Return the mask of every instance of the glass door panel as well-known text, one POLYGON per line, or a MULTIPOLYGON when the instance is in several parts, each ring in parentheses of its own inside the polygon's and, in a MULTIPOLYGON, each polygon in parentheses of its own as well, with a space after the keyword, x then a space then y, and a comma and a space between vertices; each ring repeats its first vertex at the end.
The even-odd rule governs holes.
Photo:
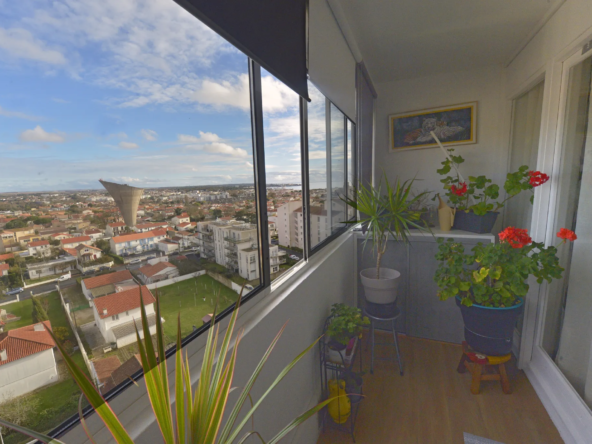
POLYGON ((554 281, 549 287, 542 345, 577 391, 586 401, 588 405, 592 405, 592 367, 590 363, 590 351, 592 344, 592 296, 589 291, 592 286, 592 274, 589 267, 592 262, 592 161, 592 143, 590 99, 592 76, 592 58, 588 58, 570 69, 562 145, 562 154, 555 214, 554 232, 564 227, 576 231, 578 238, 576 242, 561 245, 558 250, 561 264, 565 269, 562 279, 554 281))

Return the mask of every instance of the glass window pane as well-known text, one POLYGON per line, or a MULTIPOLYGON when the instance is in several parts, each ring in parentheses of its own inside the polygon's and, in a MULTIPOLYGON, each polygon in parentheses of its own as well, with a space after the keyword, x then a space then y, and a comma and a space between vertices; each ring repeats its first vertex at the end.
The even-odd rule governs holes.
POLYGON ((270 243, 270 267, 272 281, 279 277, 303 258, 304 240, 304 222, 302 210, 300 127, 300 115, 299 96, 289 88, 262 68, 262 96, 263 106, 265 155, 270 243))
POLYGON ((309 199, 311 216, 310 227, 311 247, 316 246, 330 235, 331 231, 327 210, 328 190, 327 183, 328 177, 327 170, 327 132, 326 109, 326 100, 322 93, 309 81, 309 94, 311 101, 308 105, 308 134, 310 194, 309 199))
POLYGON ((592 237, 592 208, 589 197, 592 192, 592 143, 590 139, 590 128, 592 128, 591 92, 592 72, 592 57, 571 68, 567 94, 567 105, 562 146, 561 168, 558 187, 556 216, 554 228, 555 233, 561 228, 567 228, 575 231, 578 236, 577 242, 564 244, 557 248, 561 266, 565 268, 563 279, 555 280, 549 285, 543 342, 543 346, 576 390, 591 407, 592 405, 592 368, 590 364, 590 351, 592 343, 592 330, 589 314, 592 310, 592 301, 589 290, 592 283, 589 271, 590 245, 592 237))
MULTIPOLYGON (((0 91, 0 192, 12 193, 0 200, 0 218, 9 219, 1 235, 0 254, 19 253, 9 260, 9 275, 0 279, 7 288, 23 287, 23 279, 29 283, 71 274, 60 284, 71 313, 66 313, 59 294, 47 285, 34 288, 34 292, 52 291, 35 299, 41 303, 54 329, 63 328, 63 340, 73 359, 91 376, 97 370, 105 391, 125 378, 113 379, 110 372, 134 357, 137 351, 131 322, 139 317, 138 306, 120 312, 110 301, 124 297, 137 302, 138 283, 153 288, 159 283, 167 345, 175 341, 177 315, 180 311, 183 337, 204 324, 218 302, 218 312, 234 303, 244 282, 250 291, 261 283, 257 232, 247 58, 174 2, 98 1, 90 8, 57 2, 21 1, 0 16, 0 28, 11 30, 12 45, 0 47, 0 84, 11 86, 0 91), (94 368, 85 364, 81 350, 92 356, 94 368), (131 192, 120 200, 118 190, 131 192), (25 45, 29 51, 10 50, 25 45), (73 333, 77 325, 81 341, 73 333)), ((9 394, 31 403, 22 424, 45 433, 76 412, 79 392, 60 360, 55 361, 50 349, 37 357, 47 370, 42 377, 28 379, 27 369, 39 368, 29 363, 14 375, 20 391, 9 394)), ((6 324, 5 330, 35 329, 30 289, 21 292, 19 302, 14 295, 0 296, 1 308, 20 320, 6 324)), ((5 443, 19 442, 23 438, 2 430, 5 443)), ((6 394, 0 380, 0 404, 6 394)))
POLYGON ((330 120, 331 126, 330 131, 331 137, 330 160, 331 205, 327 207, 327 211, 330 212, 331 232, 334 233, 340 230, 345 225, 342 223, 346 218, 346 205, 341 199, 346 191, 345 182, 345 168, 346 164, 345 159, 345 116, 335 105, 331 104, 330 111, 330 120))
MULTIPOLYGON (((543 81, 522 96, 514 100, 510 161, 510 172, 517 171, 521 166, 526 165, 532 170, 536 170, 540 133, 544 87, 543 81)), ((532 208, 530 201, 531 193, 521 193, 507 202, 504 214, 504 227, 511 226, 531 230, 532 208)))
MULTIPOLYGON (((354 145, 353 132, 353 123, 349 120, 347 120, 347 189, 347 196, 352 199, 354 195, 355 185, 355 164, 354 157, 353 153, 355 153, 354 145)), ((355 210, 351 207, 347 206, 347 216, 348 220, 356 218, 355 210)))

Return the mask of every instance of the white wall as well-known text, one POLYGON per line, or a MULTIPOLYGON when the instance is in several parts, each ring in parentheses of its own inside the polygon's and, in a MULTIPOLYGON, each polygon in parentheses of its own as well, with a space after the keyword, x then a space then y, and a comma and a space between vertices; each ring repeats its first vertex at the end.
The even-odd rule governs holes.
POLYGON ((355 60, 349 48, 326 0, 309 0, 309 74, 311 79, 321 92, 340 108, 352 121, 356 121, 355 104, 355 60))
POLYGON ((551 18, 547 23, 511 63, 506 70, 508 90, 511 91, 515 89, 537 71, 544 68, 547 62, 558 56, 571 43, 578 39, 592 27, 592 2, 588 0, 567 0, 551 18))
POLYGON ((381 179, 384 170, 391 184, 398 177, 402 180, 415 178, 420 179, 414 187, 421 190, 442 191, 441 178, 436 172, 445 156, 438 147, 434 148, 405 151, 391 153, 389 143, 388 115, 392 114, 469 102, 477 101, 477 144, 454 147, 455 153, 464 156, 465 162, 460 169, 465 179, 470 175, 486 175, 501 187, 505 180, 507 160, 507 138, 503 137, 501 125, 504 111, 502 72, 502 67, 493 66, 476 70, 458 72, 376 84, 378 95, 376 105, 375 180, 381 179))
POLYGON ((42 352, 34 354, 10 363, 0 366, 0 402, 22 395, 51 383, 58 381, 58 375, 53 350, 49 349, 42 352))

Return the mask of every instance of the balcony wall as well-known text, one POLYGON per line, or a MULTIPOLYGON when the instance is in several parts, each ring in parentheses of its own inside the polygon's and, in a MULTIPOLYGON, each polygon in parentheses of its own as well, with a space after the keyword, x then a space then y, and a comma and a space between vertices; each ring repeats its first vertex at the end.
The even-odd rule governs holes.
MULTIPOLYGON (((353 257, 354 245, 352 233, 346 233, 312 257, 309 262, 300 268, 270 293, 258 295, 243 306, 239 322, 245 330, 239 350, 234 386, 240 387, 244 385, 269 344, 287 320, 287 327, 252 392, 256 400, 284 367, 298 354, 320 336, 324 321, 329 313, 331 304, 338 302, 353 303, 354 265, 353 257)), ((318 350, 316 346, 292 371, 261 406, 255 417, 255 428, 266 439, 270 438, 293 418, 319 402, 320 391, 318 350)), ((138 444, 154 443, 159 431, 153 419, 142 378, 138 387, 132 386, 110 403, 138 444)), ((308 444, 316 442, 318 435, 318 423, 314 417, 294 432, 292 437, 287 437, 284 442, 308 444)), ((186 346, 192 370, 193 382, 196 383, 205 339, 203 335, 186 346)), ((110 436, 93 414, 88 422, 99 444, 109 442, 110 436)), ((88 443, 82 427, 78 426, 63 437, 64 442, 88 443)), ((174 363, 169 358, 169 370, 174 373, 174 363)))

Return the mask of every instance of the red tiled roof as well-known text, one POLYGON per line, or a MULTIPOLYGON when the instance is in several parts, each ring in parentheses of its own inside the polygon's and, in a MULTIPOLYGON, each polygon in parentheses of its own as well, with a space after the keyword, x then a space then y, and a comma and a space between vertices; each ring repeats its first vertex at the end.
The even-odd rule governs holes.
POLYGON ((62 245, 65 245, 78 242, 80 243, 85 242, 91 241, 92 239, 88 236, 82 236, 78 237, 63 239, 60 241, 62 245))
POLYGON ((89 229, 84 232, 86 234, 84 235, 97 234, 101 234, 102 232, 101 230, 95 229, 89 229))
MULTIPOLYGON (((133 309, 139 308, 141 304, 140 299, 140 287, 135 287, 125 291, 114 293, 94 299, 94 305, 99 315, 102 319, 133 309)), ((142 298, 146 306, 155 302, 155 298, 146 286, 141 286, 142 298)))
POLYGON ((119 236, 112 237, 113 243, 120 243, 132 241, 137 240, 150 238, 158 236, 165 236, 167 232, 163 229, 155 230, 142 233, 138 233, 119 236))
POLYGON ((4 261, 9 259, 14 258, 14 254, 12 253, 6 253, 8 254, 4 254, 0 255, 0 261, 4 261))
POLYGON ((49 241, 45 240, 40 240, 42 241, 37 241, 31 242, 29 243, 29 247, 33 247, 49 245, 49 241))
POLYGON ((93 365, 96 371, 98 379, 102 383, 109 379, 115 370, 120 367, 121 363, 117 356, 110 356, 110 357, 93 361, 93 365))
POLYGON ((143 267, 142 266, 139 270, 143 275, 147 277, 151 277, 163 270, 170 267, 174 268, 178 268, 176 266, 168 262, 164 261, 153 265, 147 265, 143 267))
MULTIPOLYGON (((41 325, 39 323, 16 329, 0 334, 0 350, 6 350, 8 360, 0 361, 0 366, 55 347, 55 343, 48 332, 44 328, 39 331, 35 331, 35 325, 41 325)), ((50 320, 42 322, 51 330, 51 325, 50 320)))
POLYGON ((75 248, 71 248, 63 247, 62 250, 63 250, 68 254, 72 256, 77 257, 77 250, 75 248))
POLYGON ((133 280, 133 277, 128 269, 116 272, 107 274, 83 280, 85 286, 88 290, 106 285, 113 284, 129 280, 133 280))
MULTIPOLYGON (((0 272, 3 272, 4 271, 9 269, 10 268, 9 264, 0 264, 0 272)), ((1 273, 0 274, 1 276, 1 273)))

